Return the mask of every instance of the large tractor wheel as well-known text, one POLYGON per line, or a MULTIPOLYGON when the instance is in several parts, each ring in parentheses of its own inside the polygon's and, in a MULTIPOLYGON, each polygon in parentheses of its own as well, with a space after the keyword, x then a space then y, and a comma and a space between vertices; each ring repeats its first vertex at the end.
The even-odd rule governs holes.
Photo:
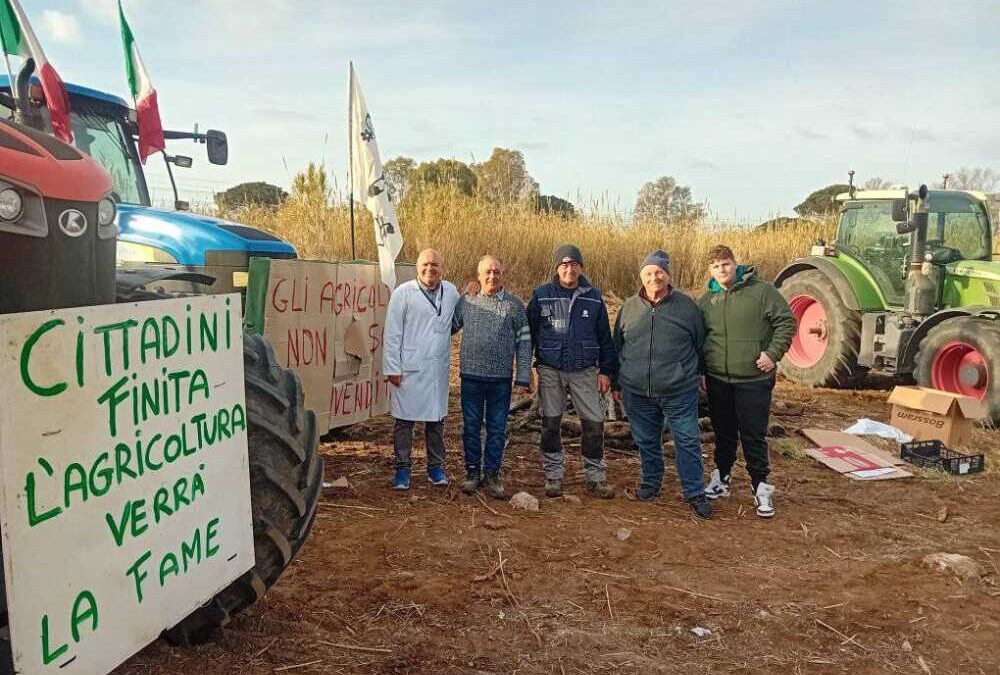
POLYGON ((971 396, 981 400, 986 404, 991 420, 1000 422, 1000 325, 991 320, 973 317, 961 317, 947 320, 931 329, 921 343, 916 358, 915 377, 919 385, 971 396))
POLYGON ((866 372, 858 363, 861 334, 861 313, 845 306, 832 282, 819 270, 806 270, 791 277, 781 285, 780 291, 788 302, 797 322, 796 332, 790 348, 780 364, 781 372, 790 380, 810 386, 844 387, 854 383, 866 372))

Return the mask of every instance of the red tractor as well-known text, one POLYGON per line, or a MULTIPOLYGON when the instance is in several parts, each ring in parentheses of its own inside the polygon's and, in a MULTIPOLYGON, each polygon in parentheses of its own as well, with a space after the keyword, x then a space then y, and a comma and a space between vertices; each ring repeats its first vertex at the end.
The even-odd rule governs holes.
MULTIPOLYGON (((134 278, 116 281, 116 212, 110 175, 92 158, 46 134, 0 118, 0 270, 0 314, 158 299, 168 296, 145 290, 134 278)), ((176 625, 164 631, 164 636, 176 644, 203 641, 228 621, 231 615, 251 605, 275 582, 297 554, 312 526, 322 482, 322 463, 317 453, 318 440, 314 414, 303 407, 303 390, 296 374, 277 365, 272 348, 259 336, 244 336, 244 367, 254 540, 255 566, 176 625)), ((0 574, 0 673, 12 672, 4 579, 0 574)))

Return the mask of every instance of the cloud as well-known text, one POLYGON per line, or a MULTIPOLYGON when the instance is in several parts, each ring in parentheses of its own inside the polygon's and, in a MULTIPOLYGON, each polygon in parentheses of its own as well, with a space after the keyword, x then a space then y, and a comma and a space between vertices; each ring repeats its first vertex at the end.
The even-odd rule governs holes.
MULTIPOLYGON (((77 0, 80 7, 88 14, 99 19, 104 23, 111 24, 118 24, 118 4, 112 0, 77 0)), ((123 0, 124 9, 130 24, 133 24, 133 17, 140 13, 141 9, 145 3, 145 0, 123 0)))
POLYGON ((682 161, 685 166, 698 170, 703 169, 713 170, 721 168, 719 164, 707 159, 695 157, 685 157, 682 161))
POLYGON ((43 33, 53 41, 61 43, 79 43, 81 35, 79 24, 75 16, 54 10, 43 10, 40 25, 43 33))
POLYGON ((882 133, 859 124, 853 124, 850 128, 851 133, 860 140, 867 141, 880 140, 884 138, 884 134, 882 133))
POLYGON ((900 139, 906 142, 927 142, 938 143, 944 141, 945 137, 938 133, 925 128, 915 127, 903 127, 898 132, 900 139))
POLYGON ((825 133, 800 127, 796 129, 796 133, 800 136, 808 140, 829 140, 830 136, 825 133))

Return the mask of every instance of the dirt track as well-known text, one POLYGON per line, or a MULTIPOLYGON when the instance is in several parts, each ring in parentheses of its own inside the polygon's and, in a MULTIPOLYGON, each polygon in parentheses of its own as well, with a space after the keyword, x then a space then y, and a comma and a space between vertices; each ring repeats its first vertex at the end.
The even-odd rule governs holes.
MULTIPOLYGON (((505 502, 482 503, 451 488, 432 488, 419 479, 408 495, 391 492, 390 421, 385 418, 355 427, 324 448, 328 479, 346 475, 353 488, 324 494, 314 532, 297 560, 264 600, 232 623, 219 642, 194 649, 172 648, 159 641, 128 661, 116 673, 461 673, 596 673, 601 672, 732 673, 1000 673, 1000 529, 1000 472, 959 479, 918 472, 916 479, 858 483, 836 475, 798 452, 807 445, 793 430, 810 426, 838 429, 860 416, 886 416, 885 393, 808 390, 782 383, 777 396, 787 410, 775 419, 793 434, 771 440, 779 514, 770 523, 756 518, 744 474, 735 479, 735 496, 719 504, 711 522, 696 521, 678 496, 675 472, 668 466, 664 495, 656 504, 594 500, 583 493, 579 455, 569 455, 568 487, 583 503, 543 499, 539 513, 514 512, 505 502), (988 572, 982 580, 963 582, 920 565, 924 555, 942 551, 971 555, 988 572), (703 638, 690 632, 698 625, 712 631, 703 638), (615 535, 622 527, 632 531, 624 542, 615 535)), ((522 489, 542 496, 536 432, 520 431, 511 438, 505 479, 509 494, 522 489)), ((609 475, 621 487, 636 485, 638 458, 618 451, 609 455, 609 475)), ((460 475, 460 415, 454 409, 448 425, 448 468, 453 477, 460 475)), ((976 445, 995 448, 1000 432, 978 430, 976 445)), ((997 466, 1000 454, 991 453, 987 466, 997 466)))

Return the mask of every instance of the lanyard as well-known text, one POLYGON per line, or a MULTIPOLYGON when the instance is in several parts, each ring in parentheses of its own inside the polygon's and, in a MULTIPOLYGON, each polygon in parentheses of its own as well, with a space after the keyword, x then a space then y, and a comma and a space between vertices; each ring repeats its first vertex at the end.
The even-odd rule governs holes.
POLYGON ((418 281, 418 285, 423 295, 433 307, 438 317, 441 316, 443 301, 443 284, 439 283, 438 291, 435 291, 433 295, 429 293, 418 281), (440 290, 440 304, 435 302, 434 295, 438 294, 440 290))

